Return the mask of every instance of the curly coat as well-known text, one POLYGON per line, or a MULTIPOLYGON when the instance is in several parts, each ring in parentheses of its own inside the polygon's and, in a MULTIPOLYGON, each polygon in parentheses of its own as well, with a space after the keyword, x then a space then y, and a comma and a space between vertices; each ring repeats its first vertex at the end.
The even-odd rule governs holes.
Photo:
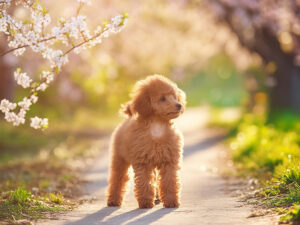
POLYGON ((107 193, 107 206, 121 206, 126 189, 126 184, 129 179, 128 172, 128 168, 132 165, 134 173, 135 188, 134 192, 140 208, 152 208, 157 194, 165 207, 178 207, 180 204, 180 182, 178 173, 181 167, 183 147, 183 137, 179 130, 174 127, 172 120, 176 118, 183 113, 185 105, 185 95, 183 91, 179 89, 175 83, 160 75, 154 75, 138 82, 137 83, 132 93, 132 100, 124 107, 123 112, 127 115, 127 119, 125 120, 117 127, 112 136, 111 151, 111 160, 109 181, 109 185, 107 193), (156 191, 155 186, 158 181, 158 193, 156 191), (156 180, 156 170, 159 174, 156 180))

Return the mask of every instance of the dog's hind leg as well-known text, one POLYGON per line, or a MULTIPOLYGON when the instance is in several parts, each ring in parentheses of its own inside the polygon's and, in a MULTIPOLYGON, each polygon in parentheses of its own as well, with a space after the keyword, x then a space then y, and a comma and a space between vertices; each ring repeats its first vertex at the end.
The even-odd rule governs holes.
POLYGON ((128 172, 129 164, 123 160, 120 156, 114 155, 111 162, 109 179, 108 182, 109 184, 107 194, 107 205, 110 206, 120 206, 122 203, 124 195, 126 192, 126 185, 129 179, 128 172))

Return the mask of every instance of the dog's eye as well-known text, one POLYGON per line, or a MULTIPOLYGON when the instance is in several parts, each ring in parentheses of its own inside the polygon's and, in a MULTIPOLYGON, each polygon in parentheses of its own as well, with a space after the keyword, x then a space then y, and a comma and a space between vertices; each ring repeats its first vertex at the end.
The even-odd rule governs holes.
POLYGON ((161 102, 164 102, 166 100, 165 96, 162 96, 160 99, 161 102))

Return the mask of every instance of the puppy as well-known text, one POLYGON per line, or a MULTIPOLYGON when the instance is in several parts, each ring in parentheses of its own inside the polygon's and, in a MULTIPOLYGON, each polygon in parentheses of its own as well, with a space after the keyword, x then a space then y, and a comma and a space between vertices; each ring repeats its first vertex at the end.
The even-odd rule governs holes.
POLYGON ((180 182, 178 173, 181 167, 183 147, 183 137, 180 131, 176 129, 172 121, 183 113, 186 104, 184 92, 178 88, 176 84, 168 79, 160 75, 149 76, 145 79, 137 82, 132 93, 132 99, 124 108, 123 112, 127 115, 127 119, 125 120, 117 127, 112 136, 111 151, 111 161, 110 168, 109 185, 107 193, 107 206, 121 206, 126 189, 126 184, 129 179, 128 173, 128 169, 131 165, 134 172, 135 190, 134 188, 135 196, 138 202, 139 208, 153 208, 155 197, 158 194, 160 199, 163 203, 164 207, 178 207, 180 204, 180 182), (156 191, 156 180, 158 184, 158 193, 156 191), (158 178, 156 178, 156 170, 158 178))

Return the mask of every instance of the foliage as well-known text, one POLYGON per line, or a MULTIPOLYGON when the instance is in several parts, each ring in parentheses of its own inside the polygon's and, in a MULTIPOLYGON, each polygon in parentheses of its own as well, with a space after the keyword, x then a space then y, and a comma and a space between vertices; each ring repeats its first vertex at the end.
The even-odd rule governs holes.
POLYGON ((209 105, 213 107, 235 107, 240 106, 246 95, 243 85, 243 75, 236 67, 232 61, 229 56, 223 53, 216 55, 209 60, 211 61, 200 70, 198 74, 184 80, 180 87, 185 91, 188 98, 188 106, 196 106, 204 104, 209 105))
POLYGON ((289 169, 294 162, 300 159, 299 146, 299 135, 300 125, 299 118, 295 118, 293 127, 287 130, 282 130, 280 126, 276 128, 276 124, 282 124, 277 120, 281 120, 279 116, 272 121, 267 121, 264 115, 259 116, 252 114, 246 114, 243 119, 236 128, 236 137, 232 140, 230 145, 233 151, 234 160, 245 165, 243 167, 253 171, 277 173, 280 167, 280 171, 284 171, 284 168, 289 169), (292 128, 296 127, 296 129, 292 128))
POLYGON ((233 137, 230 142, 230 146, 233 152, 233 158, 239 169, 245 173, 249 173, 261 179, 264 184, 262 193, 266 198, 265 204, 270 207, 289 207, 293 204, 300 204, 300 144, 300 119, 299 115, 288 112, 282 112, 269 115, 267 119, 265 115, 245 114, 233 132, 233 137))
POLYGON ((222 127, 228 129, 229 129, 236 125, 237 123, 241 118, 241 108, 239 107, 225 107, 227 108, 211 107, 210 110, 209 126, 218 127, 222 127))

